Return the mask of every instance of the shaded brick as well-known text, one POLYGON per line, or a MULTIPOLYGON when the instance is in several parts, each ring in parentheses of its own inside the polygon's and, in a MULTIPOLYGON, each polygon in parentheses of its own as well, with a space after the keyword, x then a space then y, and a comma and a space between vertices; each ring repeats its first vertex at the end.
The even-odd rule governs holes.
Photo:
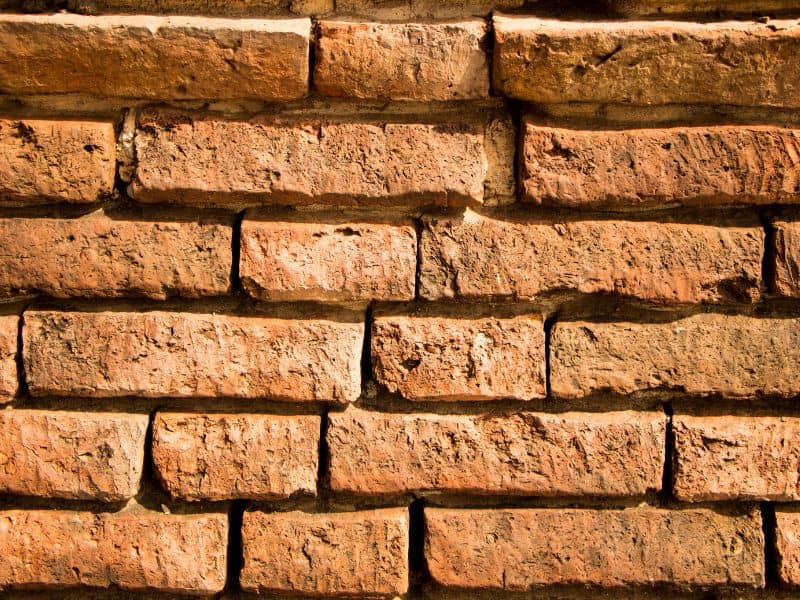
POLYGON ((268 513, 249 511, 244 513, 242 536, 243 540, 244 562, 239 583, 245 591, 272 593, 368 597, 403 595, 408 589, 409 522, 407 509, 385 509, 350 513, 311 514, 302 512, 268 513))
POLYGON ((774 234, 774 246, 771 250, 773 273, 773 279, 771 283, 771 291, 781 296, 792 297, 800 297, 800 222, 778 221, 773 223, 772 227, 774 234))
POLYGON ((681 15, 692 13, 739 14, 745 15, 762 14, 792 10, 797 8, 796 0, 604 0, 606 4, 616 13, 627 16, 642 15, 640 16, 681 15))
POLYGON ((11 400, 16 396, 19 385, 17 365, 19 323, 19 317, 15 315, 2 315, 0 319, 0 404, 11 400))
POLYGON ((776 511, 776 534, 775 546, 778 577, 781 583, 792 586, 800 586, 800 513, 779 508, 776 511))
POLYGON ((336 11, 342 14, 355 14, 371 16, 380 19, 407 21, 418 21, 428 19, 455 19, 462 18, 466 15, 483 16, 490 14, 493 10, 517 8, 524 4, 524 0, 448 0, 444 2, 436 0, 335 0, 336 11))
POLYGON ((273 399, 291 401, 353 401, 360 395, 360 363, 364 325, 347 312, 299 321, 291 318, 247 317, 218 314, 170 313, 157 311, 141 313, 115 312, 67 312, 29 311, 24 316, 24 360, 29 390, 33 396, 56 395, 98 397, 140 396, 149 397, 229 397, 273 399))
POLYGON ((158 413, 154 421, 152 455, 157 476, 173 497, 189 500, 266 499, 286 498, 298 493, 316 495, 320 418, 316 416, 290 416, 243 414, 218 414, 210 415, 158 413))

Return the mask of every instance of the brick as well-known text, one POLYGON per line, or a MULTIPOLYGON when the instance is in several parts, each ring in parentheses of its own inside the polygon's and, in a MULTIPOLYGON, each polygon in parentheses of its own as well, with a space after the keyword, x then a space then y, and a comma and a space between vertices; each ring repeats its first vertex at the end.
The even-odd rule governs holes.
POLYGON ((777 568, 779 581, 783 584, 791 586, 800 586, 800 513, 785 509, 777 508, 776 513, 776 536, 775 545, 777 568))
POLYGON ((800 222, 786 221, 773 222, 772 229, 774 236, 774 246, 771 250, 773 277, 771 283, 771 291, 778 295, 788 297, 800 297, 800 222))
POLYGON ((249 511, 244 513, 242 534, 244 562, 240 578, 241 587, 246 591, 267 593, 354 596, 364 597, 403 595, 408 589, 409 522, 407 509, 385 509, 350 513, 312 514, 300 512, 268 513, 249 511))
POLYGON ((17 369, 18 338, 19 330, 19 317, 15 315, 2 315, 0 319, 0 404, 10 401, 16 396, 19 385, 17 369))
POLYGON ((683 15, 691 13, 710 13, 727 15, 734 14, 748 15, 759 14, 770 14, 776 12, 789 11, 797 8, 797 0, 604 0, 610 9, 620 15, 629 16, 683 15))
POLYGON ((225 99, 248 98, 278 101, 305 97, 308 90, 310 21, 306 19, 282 20, 231 20, 200 17, 113 16, 91 17, 60 13, 52 15, 3 15, 0 21, 0 44, 4 49, 4 59, 0 66, 0 86, 6 94, 38 94, 77 93, 90 95, 155 99, 225 99))
POLYGON ((599 414, 585 413, 548 414, 528 412, 473 415, 395 414, 369 412, 351 408, 343 413, 331 413, 326 437, 330 460, 330 485, 333 491, 364 495, 393 494, 430 491, 460 493, 545 496, 640 496, 661 488, 665 441, 665 418, 663 414, 628 411, 599 414))
POLYGON ((482 202, 488 166, 482 126, 464 124, 377 123, 352 122, 348 123, 293 122, 266 116, 244 121, 182 116, 166 113, 147 113, 141 116, 135 139, 138 164, 131 190, 136 199, 146 202, 211 203, 301 203, 349 205, 415 203, 458 204, 482 202))
POLYGON ((800 202, 800 130, 771 127, 684 127, 611 131, 585 131, 539 126, 528 120, 524 126, 524 146, 521 175, 524 199, 530 202, 576 208, 653 208, 677 205, 738 205, 800 202))
POLYGON ((215 314, 152 312, 65 312, 31 311, 25 313, 23 332, 24 361, 29 391, 33 396, 52 395, 95 397, 231 397, 293 401, 353 401, 360 395, 360 360, 363 341, 363 323, 354 321, 352 315, 335 313, 316 318, 303 319, 215 314))
MULTIPOLYGON (((70 203, 90 203, 99 201, 111 195, 114 187, 116 168, 116 143, 114 127, 112 122, 0 119, 0 200, 18 203, 39 203, 43 201, 54 201, 70 203)), ((0 79, 4 67, 0 63, 0 79)))
POLYGON ((415 291, 417 252, 417 237, 415 225, 411 219, 370 219, 363 216, 340 217, 315 213, 313 221, 291 217, 279 218, 265 216, 266 220, 244 219, 241 231, 240 276, 243 287, 250 296, 266 300, 299 301, 406 301, 414 299, 415 291))
POLYGON ((693 502, 719 500, 760 500, 783 501, 800 500, 800 477, 796 468, 800 460, 800 419, 787 417, 737 416, 681 416, 673 417, 674 446, 673 473, 673 493, 679 500, 693 502))
POLYGON ((497 510, 425 509, 426 541, 425 552, 430 573, 435 582, 447 587, 515 592, 531 591, 542 585, 586 585, 603 587, 675 585, 680 586, 723 586, 764 587, 764 557, 761 521, 759 513, 731 516, 706 509, 666 510, 646 507, 621 510, 562 509, 519 509, 497 510))
POLYGON ((377 315, 372 325, 371 346, 374 379, 391 392, 410 400, 489 400, 508 399, 527 400, 545 397, 545 349, 543 321, 537 314, 504 318, 479 318, 471 319, 431 316, 377 315))
POLYGON ((800 392, 800 319, 758 318, 708 313, 696 315, 667 323, 607 323, 569 322, 557 323, 551 333, 551 389, 554 396, 564 398, 581 398, 599 392, 621 394, 655 391, 702 395, 717 395, 728 398, 750 398, 754 396, 792 397, 800 392))
POLYGON ((705 24, 686 22, 624 21, 620 22, 566 21, 531 18, 495 17, 494 88, 504 95, 536 103, 596 102, 640 105, 703 104, 800 108, 800 64, 795 59, 800 51, 800 24, 790 20, 770 20, 768 24, 744 21, 705 24))
POLYGON ((316 47, 314 83, 318 92, 326 96, 430 101, 435 100, 453 100, 485 98, 489 96, 489 82, 488 61, 485 48, 486 24, 482 19, 444 23, 387 23, 324 21, 319 26, 320 36, 316 47))
POLYGON ((232 236, 231 222, 225 223, 200 218, 195 220, 179 219, 140 220, 118 219, 98 211, 79 218, 0 218, 0 296, 41 293, 59 298, 143 296, 158 299, 165 299, 170 296, 196 297, 225 294, 231 290, 232 236))
POLYGON ((154 421, 152 454, 156 475, 173 497, 186 500, 223 500, 241 498, 260 500, 287 498, 295 494, 316 494, 320 421, 319 416, 288 416, 245 414, 220 414, 210 415, 159 413, 154 421))
POLYGON ((335 0, 336 11, 342 14, 356 14, 369 16, 379 19, 402 21, 419 21, 429 19, 460 19, 466 15, 477 16, 485 16, 497 9, 509 9, 522 7, 526 0, 448 0, 444 2, 439 0, 335 0))
POLYGON ((663 303, 687 303, 752 300, 759 298, 764 240, 764 229, 753 219, 750 225, 732 224, 728 227, 686 223, 593 219, 572 220, 561 222, 518 214, 481 215, 469 211, 460 217, 426 217, 420 240, 420 295, 427 299, 505 299, 526 301, 549 294, 565 292, 614 294, 663 303))
POLYGON ((107 588, 112 586, 124 590, 157 590, 167 592, 206 595, 222 591, 226 573, 227 515, 223 514, 178 515, 149 512, 98 513, 55 510, 12 510, 0 512, 0 551, 5 558, 0 563, 0 589, 21 587, 42 588, 81 586, 107 588))
POLYGON ((105 501, 123 501, 137 495, 144 462, 145 438, 149 420, 148 415, 110 413, 56 412, 17 409, 0 411, 0 492, 13 494, 74 499, 93 499, 105 501))

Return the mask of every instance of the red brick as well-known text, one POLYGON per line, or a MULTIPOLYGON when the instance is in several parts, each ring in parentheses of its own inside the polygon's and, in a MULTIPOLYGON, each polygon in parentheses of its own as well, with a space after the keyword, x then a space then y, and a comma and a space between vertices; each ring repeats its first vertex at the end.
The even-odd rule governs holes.
POLYGON ((484 98, 489 96, 489 75, 485 41, 487 27, 483 19, 457 22, 439 23, 387 23, 322 21, 319 26, 320 37, 317 44, 314 80, 317 91, 324 95, 340 97, 397 99, 404 100, 451 100, 484 98))
POLYGON ((773 258, 773 280, 771 284, 772 291, 778 295, 789 297, 800 297, 800 222, 788 221, 778 221, 773 223, 774 243, 771 254, 773 258))
POLYGON ((137 495, 144 463, 145 437, 149 421, 148 415, 110 413, 58 412, 19 409, 0 411, 0 492, 14 494, 75 499, 94 499, 106 501, 121 501, 137 495))
POLYGON ((319 596, 357 596, 362 597, 403 595, 408 589, 409 522, 407 509, 386 509, 351 513, 312 514, 300 512, 271 513, 245 511, 242 531, 244 554, 244 563, 239 583, 245 591, 286 594, 292 593, 319 596))
POLYGON ((524 126, 524 146, 521 175, 524 199, 530 202, 579 208, 650 208, 678 205, 726 205, 792 203, 800 203, 800 130, 771 127, 684 127, 611 131, 587 131, 539 126, 528 120, 524 126))
POLYGON ((378 314, 372 326, 371 345, 374 378, 378 383, 410 400, 487 400, 508 399, 527 400, 545 397, 544 325, 539 315, 514 316, 510 318, 461 318, 432 316, 384 315, 378 314))
POLYGON ((800 320, 779 318, 758 318, 709 313, 697 315, 666 323, 591 323, 582 321, 557 323, 552 330, 551 353, 551 386, 554 397, 579 398, 601 392, 620 394, 656 391, 698 395, 713 394, 728 398, 751 398, 755 396, 793 397, 800 392, 800 320))
POLYGON ((778 575, 780 582, 786 585, 795 586, 800 586, 800 513, 780 508, 776 510, 776 540, 775 545, 778 575))
POLYGON ((288 416, 245 414, 224 414, 208 415, 159 413, 154 422, 152 452, 156 475, 173 497, 188 500, 223 500, 239 498, 270 500, 289 497, 297 493, 316 495, 320 418, 316 416, 288 416))
POLYGON ((0 86, 6 94, 54 94, 78 93, 91 95, 159 99, 219 99, 252 98, 268 100, 288 100, 304 97, 308 90, 310 20, 306 19, 284 20, 232 20, 195 17, 119 16, 89 17, 61 13, 52 15, 3 15, 0 21, 0 44, 4 49, 5 60, 0 65, 0 86))
POLYGON ((458 510, 460 509, 425 509, 427 566, 434 581, 446 587, 515 592, 531 591, 542 585, 570 584, 607 587, 671 585, 684 586, 764 586, 764 542, 759 513, 733 517, 706 509, 667 510, 652 508, 635 508, 622 510, 558 509, 458 510))
POLYGON ((19 317, 15 315, 0 316, 0 405, 16 397, 19 385, 16 360, 18 351, 19 317))
POLYGON ((29 390, 33 396, 54 395, 97 397, 142 396, 147 397, 232 397, 294 401, 353 401, 360 395, 360 363, 364 325, 348 312, 303 320, 288 318, 159 312, 67 312, 29 311, 24 316, 24 360, 29 390))
POLYGON ((117 219, 98 212, 78 218, 0 218, 0 295, 9 296, 39 292, 60 298, 77 296, 100 297, 144 296, 159 299, 175 295, 194 297, 225 294, 230 291, 232 229, 230 223, 184 219, 140 220, 117 219))
POLYGON ((728 227, 666 222, 614 220, 574 220, 559 222, 517 214, 486 216, 469 211, 460 217, 427 218, 421 237, 420 295, 425 299, 474 298, 510 299, 526 301, 548 294, 565 292, 582 293, 611 293, 655 302, 686 303, 752 300, 759 297, 764 239, 764 230, 754 219, 750 225, 732 224, 728 227))
POLYGON ((636 105, 702 104, 800 108, 800 63, 796 59, 800 49, 800 25, 790 20, 770 20, 768 24, 746 21, 703 24, 689 22, 629 21, 625 22, 567 21, 520 17, 495 17, 494 72, 494 88, 498 93, 536 103, 562 103, 575 102, 620 103, 636 105))
POLYGON ((547 496, 638 496, 660 489, 665 448, 665 416, 659 413, 631 412, 546 414, 529 412, 470 415, 398 414, 369 412, 350 408, 344 414, 330 413, 326 440, 330 456, 330 486, 336 492, 371 495, 429 491, 459 493, 547 496))
POLYGON ((449 204, 482 203, 488 170, 482 124, 440 124, 367 122, 321 123, 318 119, 295 121, 266 116, 239 121, 156 112, 141 114, 135 140, 137 159, 136 175, 131 187, 132 194, 140 201, 201 204, 258 203, 335 204, 339 205, 424 203, 449 204))
MULTIPOLYGON (((0 119, 0 200, 22 203, 38 203, 44 201, 53 201, 73 203, 92 203, 112 195, 116 170, 116 143, 114 127, 112 122, 0 119)), ((0 79, 4 69, 0 64, 0 79)))
POLYGON ((415 224, 409 219, 371 219, 355 215, 339 216, 316 213, 301 220, 291 216, 281 218, 263 215, 264 220, 245 219, 242 224, 241 240, 240 277, 245 291, 253 297, 268 300, 299 301, 367 301, 371 300, 400 301, 413 300, 415 294, 417 239, 415 224))
POLYGON ((223 514, 177 515, 149 512, 99 513, 53 510, 12 510, 0 512, 0 552, 4 558, 0 563, 0 589, 20 587, 39 589, 44 588, 81 586, 106 588, 111 586, 125 590, 157 590, 167 592, 209 595, 223 590, 226 572, 227 517, 223 514))

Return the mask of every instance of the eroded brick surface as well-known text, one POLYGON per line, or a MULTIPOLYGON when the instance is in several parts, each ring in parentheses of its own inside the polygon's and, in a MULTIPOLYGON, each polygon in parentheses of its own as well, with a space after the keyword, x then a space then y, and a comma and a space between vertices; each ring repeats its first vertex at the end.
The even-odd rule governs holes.
POLYGON ((2 315, 0 319, 0 404, 13 399, 17 393, 19 386, 17 363, 19 324, 19 317, 15 315, 2 315))

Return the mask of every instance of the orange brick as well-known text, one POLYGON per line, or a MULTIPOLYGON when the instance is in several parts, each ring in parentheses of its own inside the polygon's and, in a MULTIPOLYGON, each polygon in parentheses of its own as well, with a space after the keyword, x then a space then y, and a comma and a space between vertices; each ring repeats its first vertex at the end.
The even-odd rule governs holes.
POLYGON ((18 352, 19 316, 15 315, 0 316, 0 405, 16 397, 19 385, 16 360, 18 352))
POLYGON ((776 513, 776 538, 775 545, 778 576, 782 584, 795 587, 800 585, 800 514, 790 509, 777 508, 776 513))
POLYGON ((800 222, 790 221, 778 221, 773 223, 774 239, 774 246, 770 253, 773 258, 773 279, 771 283, 772 291, 780 296, 791 297, 800 297, 800 222))

